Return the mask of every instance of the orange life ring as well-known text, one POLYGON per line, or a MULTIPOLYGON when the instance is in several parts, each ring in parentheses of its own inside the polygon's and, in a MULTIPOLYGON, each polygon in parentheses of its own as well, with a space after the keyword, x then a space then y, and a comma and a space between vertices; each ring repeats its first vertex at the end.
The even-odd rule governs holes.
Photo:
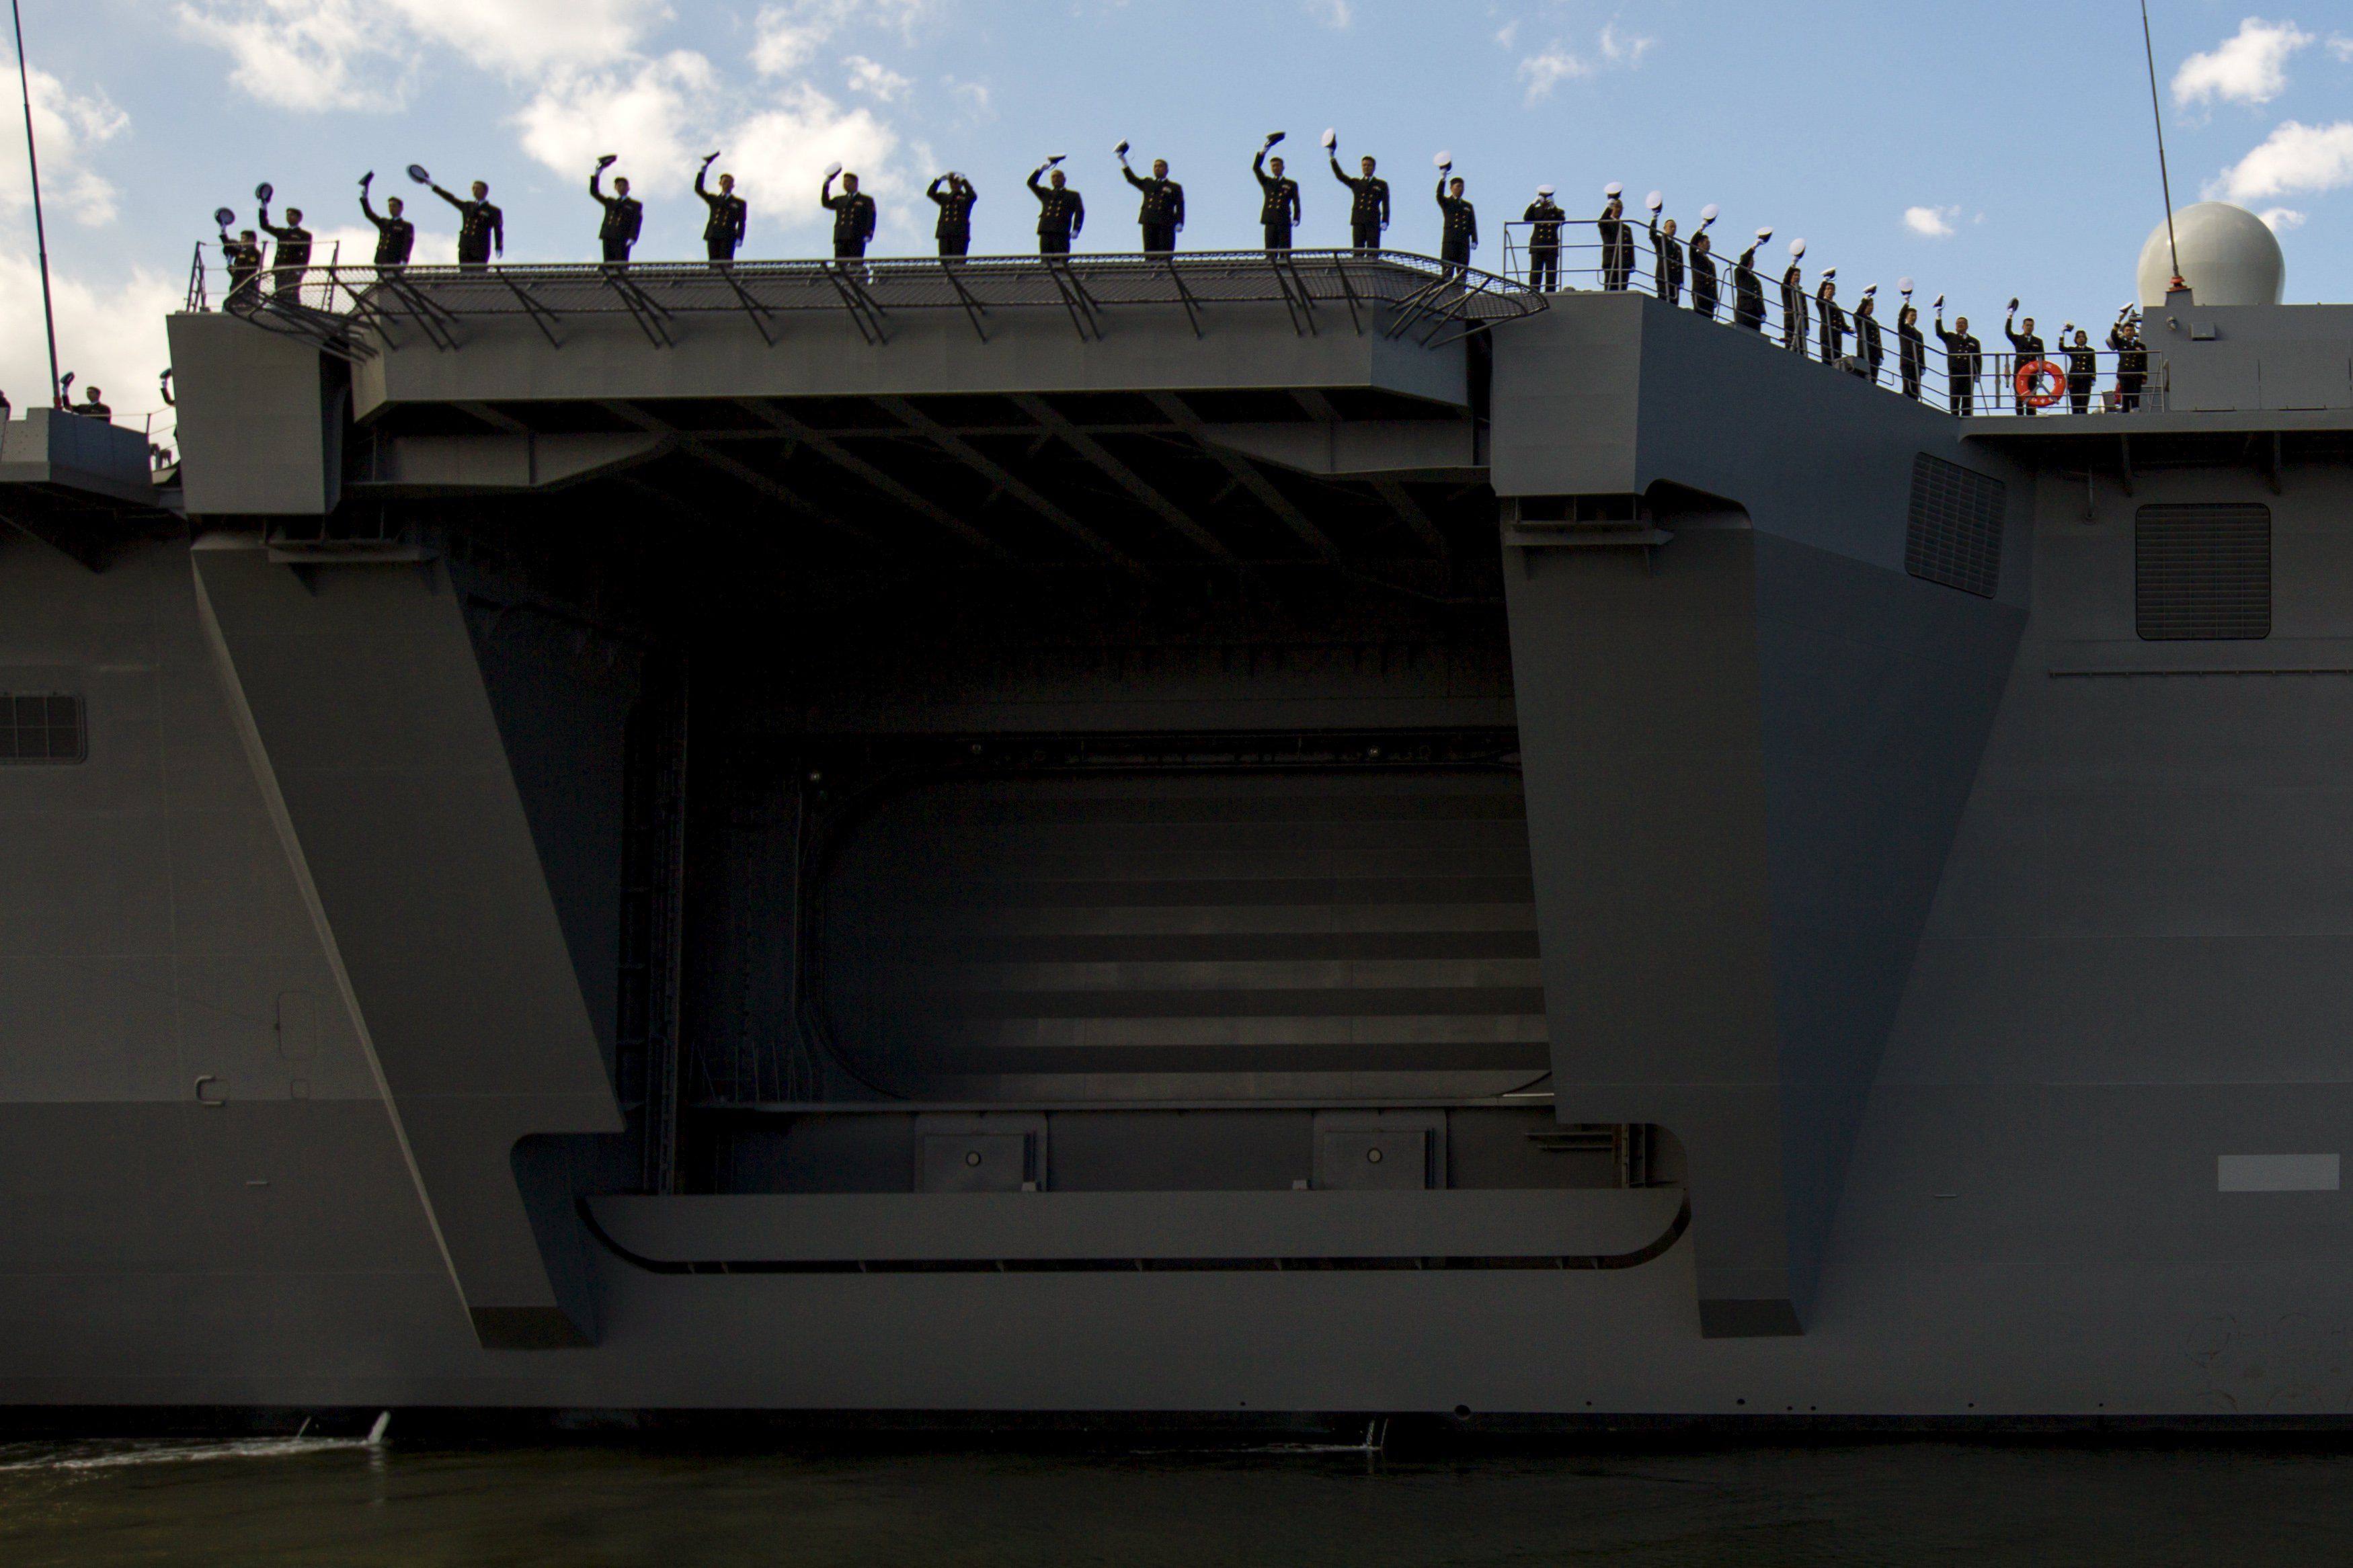
POLYGON ((2013 384, 2018 401, 2022 405, 2037 408, 2047 407, 2056 404, 2067 388, 2066 372, 2055 363, 2047 359, 2021 363, 2014 375, 2013 384), (2047 376, 2049 390, 2039 390, 2038 383, 2047 376))

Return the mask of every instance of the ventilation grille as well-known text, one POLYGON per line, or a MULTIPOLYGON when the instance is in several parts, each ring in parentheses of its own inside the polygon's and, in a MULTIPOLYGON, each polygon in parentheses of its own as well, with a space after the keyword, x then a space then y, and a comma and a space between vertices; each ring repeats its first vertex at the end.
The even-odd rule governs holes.
POLYGON ((79 763, 87 758, 87 738, 82 698, 69 694, 16 694, 0 692, 0 763, 79 763))
POLYGON ((1984 597, 1992 597, 1998 589, 2006 493, 2003 482, 1922 452, 1915 457, 1909 514, 1905 563, 1907 572, 1914 576, 1984 597))
POLYGON ((2144 505, 2136 518, 2136 605, 2137 635, 2145 640, 2256 640, 2270 634, 2272 556, 2270 511, 2263 504, 2144 505))

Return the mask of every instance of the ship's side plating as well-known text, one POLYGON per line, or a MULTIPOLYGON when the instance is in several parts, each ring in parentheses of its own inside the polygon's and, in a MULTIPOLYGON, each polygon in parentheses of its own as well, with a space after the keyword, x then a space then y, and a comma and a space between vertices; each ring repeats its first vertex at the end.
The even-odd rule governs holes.
POLYGON ((175 318, 190 521, 72 527, 1 449, 0 691, 43 704, 0 773, 0 1399, 14 1404, 354 1403, 935 1409, 2084 1415, 2346 1413, 2353 1401, 2346 1257, 2342 715, 2353 694, 2353 387, 2341 311, 2185 311, 2164 352, 2172 412, 1961 423, 1646 299, 1573 295, 1468 341, 1299 325, 1282 308, 1134 306, 1093 341, 1047 310, 870 342, 847 317, 766 347, 744 321, 649 342, 628 319, 477 324, 454 350, 413 341, 351 366, 228 317, 175 318))

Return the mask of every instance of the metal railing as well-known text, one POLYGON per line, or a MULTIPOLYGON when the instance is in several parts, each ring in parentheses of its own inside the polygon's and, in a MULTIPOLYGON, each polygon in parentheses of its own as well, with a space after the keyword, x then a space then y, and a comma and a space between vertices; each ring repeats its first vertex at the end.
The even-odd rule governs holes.
POLYGON ((1514 219, 1504 225, 1504 278, 1520 286, 1646 293, 1737 329, 1750 330, 1805 357, 1957 414, 2019 416, 2163 410, 2168 382, 2163 355, 2153 348, 2117 350, 2105 345, 2108 321, 2084 329, 2094 341, 2083 349, 2060 342, 2055 331, 2035 361, 2054 368, 2035 379, 2034 395, 2049 399, 2041 406, 2018 393, 2019 355, 1997 321, 1976 332, 1982 345, 1972 374, 1965 360, 1958 370, 1927 307, 1921 307, 1920 338, 1907 355, 1897 322, 1903 301, 1893 297, 1877 305, 1878 353, 1872 356, 1858 312, 1859 290, 1834 300, 1836 331, 1827 331, 1818 277, 1802 290, 1797 311, 1786 309, 1781 279, 1786 256, 1768 268, 1761 253, 1754 268, 1753 310, 1743 314, 1736 250, 1712 252, 1713 284, 1694 260, 1687 237, 1673 237, 1672 257, 1662 257, 1645 224, 1626 220, 1620 241, 1607 244, 1599 220, 1562 220, 1556 251, 1537 250, 1527 242, 1535 223, 1514 219))
POLYGON ((1102 338, 1107 313, 1137 304, 1178 304, 1198 337, 1214 307, 1238 303, 1279 304, 1302 337, 1341 329, 1437 346, 1486 325, 1545 310, 1543 296, 1493 273, 1448 268, 1432 258, 1402 252, 1256 251, 997 258, 490 266, 310 266, 289 289, 270 265, 229 289, 224 266, 199 256, 189 294, 191 310, 211 298, 206 274, 222 278, 221 309, 355 360, 417 341, 448 352, 461 347, 467 321, 520 317, 560 349, 569 318, 627 313, 655 347, 675 347, 683 316, 742 317, 772 347, 795 312, 848 315, 868 343, 888 342, 895 316, 918 311, 958 311, 986 342, 995 310, 1041 306, 1063 312, 1083 341, 1102 338))

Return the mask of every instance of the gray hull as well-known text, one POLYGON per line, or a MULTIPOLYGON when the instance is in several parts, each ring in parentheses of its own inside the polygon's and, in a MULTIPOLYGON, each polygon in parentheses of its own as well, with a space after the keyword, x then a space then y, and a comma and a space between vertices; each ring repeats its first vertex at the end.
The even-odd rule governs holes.
POLYGON ((2219 338, 2173 345, 2171 413, 1960 421, 1639 297, 1567 295, 1464 339, 1261 300, 1126 304, 1092 338, 1058 301, 962 311, 792 317, 774 349, 744 320, 679 311, 666 347, 627 314, 466 315, 443 349, 398 318, 329 346, 228 316, 174 317, 185 490, 72 513, 75 476, 1 458, 0 692, 75 700, 39 756, 0 764, 0 1403, 1881 1417, 2298 1418, 2353 1413, 2353 1235, 2336 1169, 2353 1115, 2340 1039, 2353 1013, 2353 447, 2345 366, 2293 394, 2229 358, 2349 331, 2335 308, 2228 312, 2219 338))

